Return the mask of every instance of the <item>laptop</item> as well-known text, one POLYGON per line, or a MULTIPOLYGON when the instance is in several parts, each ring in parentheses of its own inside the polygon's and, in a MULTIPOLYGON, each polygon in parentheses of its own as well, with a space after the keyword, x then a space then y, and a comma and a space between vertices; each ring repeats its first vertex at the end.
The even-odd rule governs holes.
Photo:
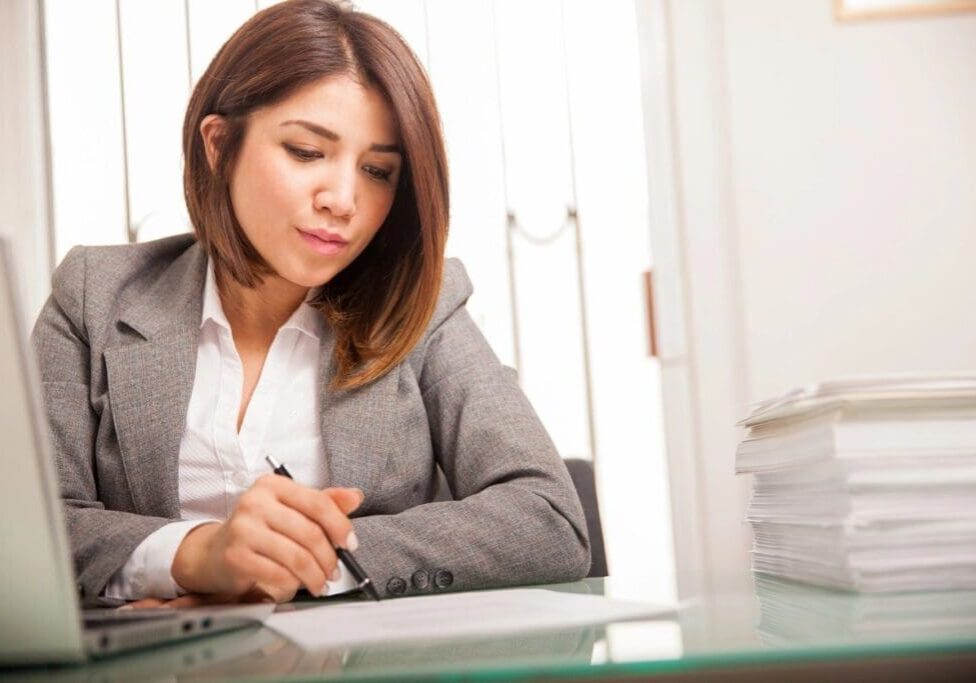
POLYGON ((0 546, 3 556, 0 566, 0 665, 77 662, 161 643, 181 640, 261 623, 275 610, 273 603, 175 609, 119 610, 82 610, 78 597, 48 428, 33 352, 27 340, 26 325, 20 309, 10 241, 0 235, 0 469, 0 546))

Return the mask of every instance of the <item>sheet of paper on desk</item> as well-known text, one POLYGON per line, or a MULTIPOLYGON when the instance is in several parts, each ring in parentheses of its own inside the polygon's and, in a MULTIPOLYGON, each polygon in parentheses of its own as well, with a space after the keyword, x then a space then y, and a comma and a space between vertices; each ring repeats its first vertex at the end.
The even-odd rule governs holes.
POLYGON ((332 603, 316 607, 275 613, 264 623, 305 649, 327 648, 363 644, 371 642, 501 635, 521 632, 565 628, 616 621, 665 617, 674 614, 674 607, 619 601, 595 595, 574 594, 542 589, 509 589, 402 598, 378 602, 332 603))

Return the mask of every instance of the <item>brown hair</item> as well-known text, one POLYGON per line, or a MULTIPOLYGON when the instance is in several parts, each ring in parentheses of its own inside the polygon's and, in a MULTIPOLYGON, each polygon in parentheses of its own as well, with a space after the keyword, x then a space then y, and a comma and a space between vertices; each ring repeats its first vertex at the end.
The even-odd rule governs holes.
POLYGON ((348 74, 383 93, 397 118, 403 159, 400 179, 389 215, 367 248, 324 287, 311 303, 321 310, 337 335, 334 356, 337 368, 330 385, 336 389, 351 389, 371 383, 402 361, 422 337, 433 313, 441 283, 449 210, 447 163, 437 109, 427 75, 410 49, 397 32, 381 20, 326 0, 289 0, 263 10, 240 27, 218 52, 192 93, 183 124, 184 191, 189 214, 197 237, 212 259, 219 279, 229 276, 246 287, 254 287, 273 271, 245 236, 231 206, 229 181, 246 132, 248 114, 258 108, 280 102, 302 87, 331 75, 348 74), (199 127, 203 118, 213 112, 224 117, 226 124, 217 142, 214 168, 208 163, 199 127))

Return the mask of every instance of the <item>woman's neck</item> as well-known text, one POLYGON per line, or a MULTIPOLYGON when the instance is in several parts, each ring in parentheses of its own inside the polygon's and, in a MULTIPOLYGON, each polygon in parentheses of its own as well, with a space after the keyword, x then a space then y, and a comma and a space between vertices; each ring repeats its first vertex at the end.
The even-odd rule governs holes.
POLYGON ((235 339, 270 344, 278 330, 302 303, 309 290, 289 282, 279 277, 270 276, 265 278, 263 283, 254 288, 247 288, 229 278, 218 284, 218 290, 222 307, 235 339))

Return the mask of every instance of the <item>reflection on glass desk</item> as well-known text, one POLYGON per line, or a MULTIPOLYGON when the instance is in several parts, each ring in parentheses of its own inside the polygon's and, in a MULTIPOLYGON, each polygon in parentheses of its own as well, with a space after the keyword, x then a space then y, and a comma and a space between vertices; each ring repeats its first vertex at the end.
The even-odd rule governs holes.
MULTIPOLYGON (((976 591, 882 595, 855 594, 819 588, 757 575, 749 588, 684 605, 676 617, 488 638, 362 646, 338 650, 305 651, 267 628, 260 627, 171 646, 161 647, 83 666, 54 669, 10 669, 0 672, 0 681, 52 680, 77 682, 247 680, 329 680, 345 678, 361 681, 462 680, 620 680, 652 677, 656 680, 782 680, 805 675, 804 681, 835 675, 894 674, 896 679, 976 680, 976 591)), ((588 579, 577 583, 548 586, 554 590, 619 595, 612 579, 588 579)), ((301 609, 315 602, 285 607, 301 609)))

